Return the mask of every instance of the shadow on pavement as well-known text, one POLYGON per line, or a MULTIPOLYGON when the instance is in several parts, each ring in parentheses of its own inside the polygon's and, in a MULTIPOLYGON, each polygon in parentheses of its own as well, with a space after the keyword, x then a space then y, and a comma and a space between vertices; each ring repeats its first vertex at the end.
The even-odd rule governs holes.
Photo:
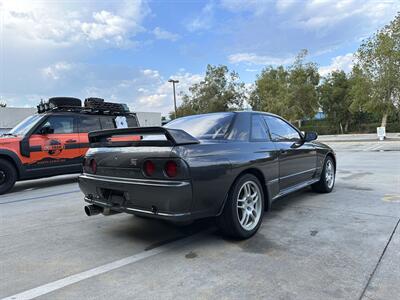
POLYGON ((78 178, 78 174, 73 174, 71 175, 64 175, 46 178, 31 180, 29 180, 17 182, 13 189, 8 193, 5 195, 10 195, 17 192, 28 190, 34 190, 42 188, 52 187, 67 184, 76 183, 78 178))
POLYGON ((308 196, 314 196, 321 195, 321 194, 313 192, 309 187, 302 189, 293 193, 276 200, 277 201, 273 202, 271 212, 278 212, 283 210, 291 205, 296 204, 294 203, 299 204, 305 200, 307 195, 308 196))
MULTIPOLYGON (((147 251, 189 236, 205 231, 216 232, 215 220, 212 218, 199 220, 187 225, 180 225, 165 221, 155 219, 132 216, 132 218, 124 218, 124 221, 109 226, 105 225, 102 226, 101 234, 105 236, 111 236, 115 239, 127 240, 132 239, 135 241, 139 240, 146 243, 147 245, 145 249, 147 251)), ((110 220, 112 222, 111 217, 110 220)))

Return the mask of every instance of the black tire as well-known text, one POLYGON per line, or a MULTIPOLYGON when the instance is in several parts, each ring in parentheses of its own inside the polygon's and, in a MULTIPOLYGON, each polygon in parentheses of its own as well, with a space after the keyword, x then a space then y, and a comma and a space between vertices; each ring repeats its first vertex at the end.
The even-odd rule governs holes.
POLYGON ((328 156, 325 160, 324 163, 323 168, 320 179, 319 181, 311 186, 312 188, 315 192, 324 193, 330 193, 333 189, 335 182, 336 173, 334 161, 333 161, 332 157, 328 156), (333 183, 332 181, 331 185, 327 179, 327 173, 330 165, 333 169, 333 183))
POLYGON ((0 195, 6 193, 11 190, 15 183, 17 179, 17 172, 15 168, 12 163, 4 159, 0 159, 0 195))
MULTIPOLYGON (((263 190, 259 180, 253 174, 245 174, 238 178, 233 185, 230 191, 222 213, 217 219, 218 226, 223 234, 232 238, 239 239, 246 239, 254 235, 258 230, 262 223, 264 212, 264 203, 265 205, 263 190), (254 212, 257 204, 257 215, 256 219, 253 219, 253 228, 245 229, 238 220, 244 216, 243 211, 247 213, 246 209, 240 209, 238 206, 238 199, 241 194, 242 196, 242 188, 250 182, 254 185, 254 190, 260 195, 256 205, 254 205, 254 212), (255 187, 257 185, 258 191, 255 187)), ((253 211, 248 214, 253 216, 253 211)), ((245 204, 248 209, 247 203, 245 204)))

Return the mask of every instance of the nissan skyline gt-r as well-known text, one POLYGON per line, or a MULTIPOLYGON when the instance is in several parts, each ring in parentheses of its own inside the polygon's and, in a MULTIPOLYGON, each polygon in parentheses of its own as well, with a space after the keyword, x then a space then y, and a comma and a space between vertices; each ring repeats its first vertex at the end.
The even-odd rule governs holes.
POLYGON ((170 220, 175 222, 186 221, 215 216, 223 233, 235 238, 242 239, 252 236, 260 227, 264 213, 270 209, 273 200, 310 185, 317 192, 327 193, 332 191, 335 181, 336 160, 334 152, 330 147, 315 141, 318 135, 313 132, 303 133, 279 116, 268 113, 247 111, 245 112, 226 112, 189 116, 174 120, 162 127, 148 127, 104 130, 89 133, 90 148, 86 155, 83 174, 79 177, 79 184, 89 205, 85 206, 85 211, 88 216, 102 213, 106 215, 122 212, 136 215, 170 220), (140 141, 129 140, 130 135, 142 136, 140 141))

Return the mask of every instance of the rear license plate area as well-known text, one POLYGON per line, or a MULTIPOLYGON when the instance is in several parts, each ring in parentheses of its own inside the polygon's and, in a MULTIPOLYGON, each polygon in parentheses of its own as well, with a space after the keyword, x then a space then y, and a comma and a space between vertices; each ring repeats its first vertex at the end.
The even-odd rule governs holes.
POLYGON ((124 191, 115 190, 111 189, 106 189, 102 188, 101 191, 103 198, 107 200, 107 202, 113 206, 119 206, 123 205, 126 200, 124 191))

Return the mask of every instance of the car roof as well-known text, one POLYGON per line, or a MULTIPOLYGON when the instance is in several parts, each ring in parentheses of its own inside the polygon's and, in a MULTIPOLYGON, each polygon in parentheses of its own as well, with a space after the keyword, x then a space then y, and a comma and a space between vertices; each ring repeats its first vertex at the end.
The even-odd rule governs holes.
POLYGON ((228 113, 235 114, 247 115, 254 114, 261 114, 276 117, 282 119, 286 121, 284 118, 278 115, 269 112, 257 111, 247 110, 243 110, 241 111, 228 111, 212 112, 208 113, 196 114, 184 116, 177 118, 178 119, 186 118, 190 118, 198 116, 212 115, 215 114, 230 114, 228 113))
POLYGON ((257 114, 261 114, 268 115, 280 118, 283 118, 280 116, 269 112, 259 111, 248 110, 244 111, 234 111, 235 113, 240 114, 252 114, 256 113, 257 114))

